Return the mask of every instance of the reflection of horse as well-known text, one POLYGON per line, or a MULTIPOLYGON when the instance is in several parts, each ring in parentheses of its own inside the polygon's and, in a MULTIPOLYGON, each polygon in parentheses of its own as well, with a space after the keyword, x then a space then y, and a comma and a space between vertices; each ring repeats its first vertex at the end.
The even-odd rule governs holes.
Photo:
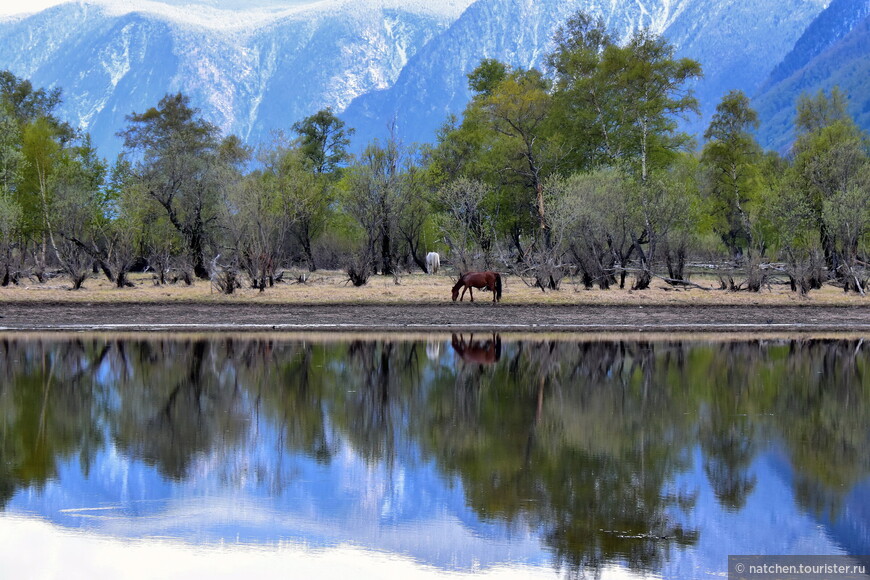
POLYGON ((467 343, 462 335, 453 334, 451 343, 454 350, 463 361, 481 364, 492 364, 498 361, 501 356, 501 340, 500 335, 493 333, 492 339, 482 340, 475 341, 472 333, 467 343))
POLYGON ((429 252, 426 257, 426 265, 428 274, 436 274, 440 266, 440 255, 436 252, 429 252))
POLYGON ((441 346, 441 341, 429 339, 426 345, 426 352, 427 358, 431 361, 436 361, 440 358, 441 346))
POLYGON ((460 275, 459 279, 452 289, 452 298, 455 302, 459 296, 459 288, 463 286, 461 301, 464 297, 465 291, 468 290, 473 303, 473 288, 489 290, 493 292, 493 302, 497 302, 501 299, 502 291, 502 285, 500 273, 489 271, 485 272, 471 272, 460 275))

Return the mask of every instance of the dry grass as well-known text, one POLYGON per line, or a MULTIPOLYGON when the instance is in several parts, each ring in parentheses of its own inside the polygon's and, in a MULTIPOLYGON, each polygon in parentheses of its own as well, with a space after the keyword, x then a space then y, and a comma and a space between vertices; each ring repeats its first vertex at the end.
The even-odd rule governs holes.
MULTIPOLYGON (((337 271, 319 271, 312 274, 305 284, 283 282, 262 292, 248 288, 239 289, 232 295, 220 295, 206 281, 197 281, 191 287, 183 284, 155 286, 149 274, 132 276, 134 288, 117 289, 103 277, 92 277, 79 292, 69 290, 70 284, 62 278, 56 278, 44 284, 30 283, 0 289, 0 302, 64 302, 101 303, 124 302, 180 303, 190 302, 209 303, 401 304, 449 302, 455 278, 445 275, 408 274, 400 276, 397 285, 392 277, 373 276, 364 287, 355 287, 348 283, 346 273, 337 271)), ((749 305, 832 306, 867 305, 867 299, 831 286, 811 292, 807 297, 801 297, 784 285, 772 285, 757 293, 717 290, 718 283, 712 279, 694 279, 697 283, 710 289, 675 289, 658 280, 646 291, 618 290, 586 290, 568 280, 564 281, 561 290, 544 292, 526 285, 519 277, 505 276, 503 303, 558 305, 749 305)), ((475 291, 476 300, 492 300, 491 293, 475 291)))

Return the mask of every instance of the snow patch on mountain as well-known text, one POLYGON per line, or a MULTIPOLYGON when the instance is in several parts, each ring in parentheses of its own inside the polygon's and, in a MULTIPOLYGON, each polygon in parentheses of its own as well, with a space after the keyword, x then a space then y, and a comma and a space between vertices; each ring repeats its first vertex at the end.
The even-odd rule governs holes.
POLYGON ((277 21, 293 18, 305 20, 331 14, 344 13, 362 14, 385 10, 400 10, 455 19, 473 0, 449 0, 435 1, 413 0, 313 0, 309 2, 243 9, 228 9, 195 2, 182 5, 169 4, 158 0, 78 0, 70 4, 88 4, 100 7, 108 17, 118 17, 133 13, 140 13, 162 18, 176 24, 223 31, 253 31, 277 21))
MULTIPOLYGON (((155 105, 164 94, 182 90, 211 122, 254 143, 322 108, 331 107, 356 129, 358 145, 384 133, 389 122, 396 121, 405 141, 430 141, 449 114, 460 114, 470 97, 466 75, 485 58, 496 58, 518 68, 540 67, 552 49, 552 32, 580 9, 600 18, 623 41, 641 27, 666 36, 681 55, 699 59, 706 77, 695 86, 707 117, 727 89, 738 88, 752 94, 829 0, 585 0, 325 0, 285 5, 279 0, 257 0, 254 9, 221 9, 202 0, 181 6, 186 0, 82 0, 57 6, 25 18, 0 19, 0 65, 40 86, 61 86, 66 100, 60 113, 92 133, 103 154, 111 156, 120 144, 114 134, 124 127, 126 115, 155 105)), ((231 0, 210 0, 211 4, 227 6, 231 0)), ((249 6, 246 0, 236 0, 234 7, 249 6)))

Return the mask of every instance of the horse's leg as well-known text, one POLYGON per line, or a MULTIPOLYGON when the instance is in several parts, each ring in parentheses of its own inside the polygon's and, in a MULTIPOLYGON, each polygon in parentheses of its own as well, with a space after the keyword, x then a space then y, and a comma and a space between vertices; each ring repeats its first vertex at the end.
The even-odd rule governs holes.
POLYGON ((473 296, 473 288, 474 287, 470 286, 467 288, 469 289, 469 293, 471 298, 471 302, 473 302, 474 301, 473 296))
POLYGON ((460 297, 460 301, 461 303, 464 299, 464 295, 466 291, 469 287, 468 286, 464 286, 460 297))

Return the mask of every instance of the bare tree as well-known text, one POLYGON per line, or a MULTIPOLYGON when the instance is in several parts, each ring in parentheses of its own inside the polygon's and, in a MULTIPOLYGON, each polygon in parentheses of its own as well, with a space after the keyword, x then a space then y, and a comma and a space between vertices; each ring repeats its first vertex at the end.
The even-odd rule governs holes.
POLYGON ((494 239, 494 218, 486 211, 485 202, 491 191, 486 184, 478 180, 461 177, 443 186, 438 194, 438 202, 445 210, 445 216, 440 225, 441 233, 449 248, 452 259, 462 273, 480 266, 489 267, 493 261, 494 239))
POLYGON ((396 226, 397 214, 404 177, 401 171, 402 165, 403 149, 396 137, 395 132, 391 130, 391 135, 383 146, 376 141, 367 147, 356 164, 349 169, 348 181, 349 187, 345 201, 346 208, 362 228, 365 236, 363 255, 372 259, 374 269, 385 275, 393 275, 396 270, 396 226))

